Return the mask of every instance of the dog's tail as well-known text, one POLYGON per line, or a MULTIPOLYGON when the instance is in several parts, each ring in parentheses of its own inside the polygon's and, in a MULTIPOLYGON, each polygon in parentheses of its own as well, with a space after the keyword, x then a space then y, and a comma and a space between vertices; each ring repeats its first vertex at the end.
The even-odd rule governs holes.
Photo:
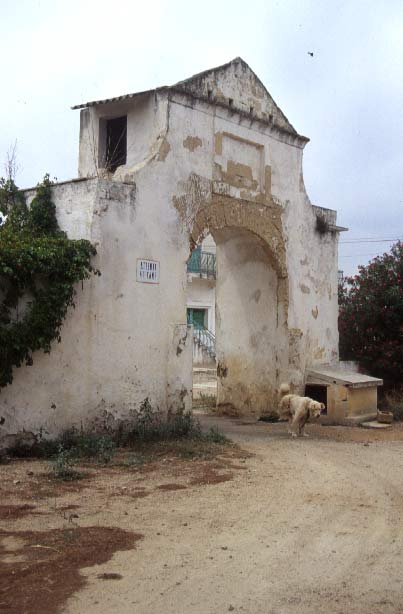
POLYGON ((290 388, 289 384, 285 383, 282 383, 279 390, 280 395, 280 399, 284 397, 286 395, 290 393, 290 388))

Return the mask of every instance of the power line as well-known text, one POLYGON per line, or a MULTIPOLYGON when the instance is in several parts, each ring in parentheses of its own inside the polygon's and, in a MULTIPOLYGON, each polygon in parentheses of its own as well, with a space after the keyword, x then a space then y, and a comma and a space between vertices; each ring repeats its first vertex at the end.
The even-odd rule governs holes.
POLYGON ((393 242, 402 240, 402 237, 398 237, 396 238, 378 238, 380 239, 374 238, 356 238, 348 239, 338 242, 341 244, 350 244, 371 243, 393 242))
POLYGON ((339 255, 339 258, 348 258, 363 257, 367 257, 376 256, 380 254, 377 251, 376 253, 366 254, 357 254, 343 255, 339 255))

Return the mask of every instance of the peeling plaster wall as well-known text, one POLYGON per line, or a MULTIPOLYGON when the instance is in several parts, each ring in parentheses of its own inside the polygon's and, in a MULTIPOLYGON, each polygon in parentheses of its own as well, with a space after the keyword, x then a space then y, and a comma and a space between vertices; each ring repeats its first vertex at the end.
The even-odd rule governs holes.
POLYGON ((303 380, 302 375, 307 367, 338 361, 338 327, 337 322, 338 314, 337 281, 337 239, 334 233, 328 233, 322 236, 315 231, 316 219, 315 212, 304 192, 301 198, 295 199, 295 214, 290 202, 285 211, 284 223, 287 240, 287 267, 289 271, 289 311, 288 320, 291 333, 289 338, 291 355, 289 380, 302 389, 303 380))
POLYGON ((35 352, 33 366, 14 369, 14 383, 0 391, 0 416, 5 417, 0 433, 15 432, 22 429, 37 432, 42 429, 53 435, 72 425, 90 424, 94 421, 106 420, 110 423, 127 419, 147 396, 154 407, 163 411, 190 408, 192 381, 191 369, 192 343, 191 330, 186 326, 185 289, 180 283, 181 262, 175 266, 177 253, 176 230, 166 242, 155 239, 165 235, 167 218, 161 219, 157 212, 151 182, 146 178, 137 184, 116 183, 100 179, 55 186, 52 191, 62 228, 69 233, 92 240, 97 246, 98 254, 94 263, 101 271, 101 277, 93 277, 77 287, 76 308, 70 310, 61 331, 62 343, 53 343, 50 354, 35 352), (136 258, 148 258, 161 261, 161 280, 157 285, 136 282, 136 258), (79 228, 77 219, 67 214, 70 200, 85 211, 79 228))
POLYGON ((259 416, 269 411, 276 402, 276 380, 277 358, 279 347, 278 336, 282 331, 278 328, 277 313, 278 281, 277 276, 268 259, 265 247, 252 233, 234 228, 216 232, 219 275, 217 279, 217 351, 218 394, 217 403, 219 410, 235 415, 250 415, 259 416))

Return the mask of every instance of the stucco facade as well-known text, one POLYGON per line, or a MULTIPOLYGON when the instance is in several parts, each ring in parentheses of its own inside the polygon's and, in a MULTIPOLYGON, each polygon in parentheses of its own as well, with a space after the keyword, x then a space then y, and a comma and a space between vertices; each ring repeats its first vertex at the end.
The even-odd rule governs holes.
POLYGON ((191 331, 186 324, 187 288, 186 263, 193 247, 211 232, 217 247, 216 330, 218 370, 218 404, 220 409, 239 415, 260 415, 274 407, 279 383, 286 380, 302 391, 307 367, 338 361, 337 303, 337 236, 336 212, 313 207, 305 190, 302 172, 302 152, 308 140, 296 132, 252 70, 239 57, 228 64, 206 72, 168 88, 82 105, 80 127, 79 180, 52 187, 60 225, 72 238, 89 238, 97 247, 96 265, 103 274, 79 286, 75 310, 70 311, 62 330, 62 343, 55 343, 49 355, 35 354, 33 366, 14 370, 14 383, 0 392, 1 413, 6 431, 45 429, 52 434, 70 425, 103 419, 127 419, 146 397, 162 410, 191 406, 192 348, 191 331), (112 173, 107 165, 105 136, 109 118, 127 117, 127 161, 112 173), (159 263, 159 283, 143 283, 136 278, 136 263, 140 258, 159 263), (318 232, 317 217, 322 221, 318 232))

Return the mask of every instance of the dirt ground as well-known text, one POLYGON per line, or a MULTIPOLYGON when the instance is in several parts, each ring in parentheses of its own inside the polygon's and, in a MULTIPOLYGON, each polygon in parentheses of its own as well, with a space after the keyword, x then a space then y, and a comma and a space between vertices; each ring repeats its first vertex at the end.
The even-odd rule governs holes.
POLYGON ((179 461, 167 455, 146 465, 88 469, 86 479, 59 484, 46 476, 47 464, 39 461, 16 461, 0 467, 0 612, 27 614, 62 612, 69 614, 158 614, 223 614, 229 611, 245 614, 403 613, 403 427, 400 423, 383 432, 355 428, 308 425, 309 438, 289 440, 284 424, 246 424, 236 420, 203 416, 205 426, 217 425, 242 448, 229 448, 211 460, 192 459, 179 461))

